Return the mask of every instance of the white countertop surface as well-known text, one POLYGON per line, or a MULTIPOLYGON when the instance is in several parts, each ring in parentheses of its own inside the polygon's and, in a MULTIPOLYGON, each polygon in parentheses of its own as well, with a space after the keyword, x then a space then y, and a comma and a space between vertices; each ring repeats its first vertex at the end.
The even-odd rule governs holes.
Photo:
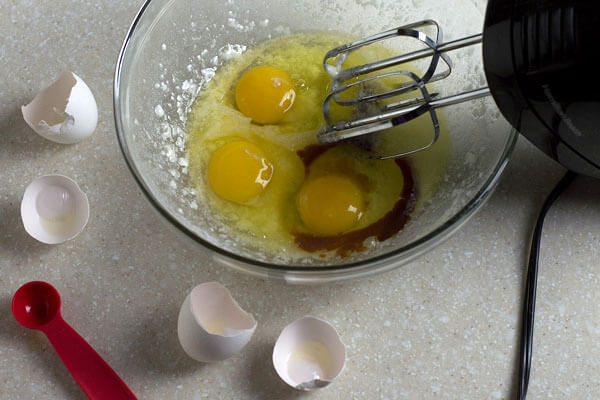
MULTIPOLYGON (((256 279, 214 264, 209 253, 183 238, 152 210, 127 170, 117 144, 112 113, 112 73, 122 39, 141 1, 5 1, 0 3, 0 354, 0 399, 80 399, 85 398, 43 334, 23 328, 13 318, 9 306, 15 289, 29 280, 45 280, 56 286, 63 299, 63 316, 107 361, 141 399, 282 399, 302 397, 318 399, 514 399, 520 313, 530 234, 542 201, 564 171, 522 138, 498 189, 486 206, 448 241, 411 264, 380 276, 333 285, 304 287, 256 279), (219 364, 201 364, 189 359, 179 346, 176 333, 177 312, 188 291, 198 283, 216 280, 228 287, 243 308, 252 313, 259 323, 255 336, 241 353, 219 364), (329 387, 319 392, 301 393, 287 387, 275 373, 270 359, 274 343, 283 326, 307 313, 331 321, 348 347, 345 372, 329 387), (76 72, 89 84, 99 105, 99 125, 92 138, 71 147, 52 143, 36 135, 22 120, 20 107, 67 69, 76 72), (38 243, 25 233, 18 210, 25 187, 35 178, 47 173, 61 173, 77 180, 90 199, 91 216, 85 231, 74 240, 54 247, 38 243)), ((552 209, 546 220, 542 244, 530 399, 596 399, 600 397, 600 273, 600 185, 590 178, 578 178, 552 209)))

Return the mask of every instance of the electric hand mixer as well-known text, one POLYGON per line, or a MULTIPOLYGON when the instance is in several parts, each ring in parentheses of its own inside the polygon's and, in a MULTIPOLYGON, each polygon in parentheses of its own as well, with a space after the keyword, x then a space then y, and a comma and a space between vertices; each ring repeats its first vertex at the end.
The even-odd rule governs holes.
POLYGON ((324 66, 332 79, 331 89, 323 104, 326 126, 317 135, 321 143, 329 143, 360 138, 401 125, 418 118, 431 118, 433 133, 430 143, 423 146, 386 155, 374 154, 370 158, 402 157, 426 149, 435 143, 440 133, 440 122, 435 109, 486 96, 491 94, 500 111, 512 126, 540 149, 569 169, 544 203, 534 231, 528 268, 522 319, 520 366, 517 399, 522 400, 526 398, 532 361, 533 332, 539 251, 544 217, 554 201, 578 173, 600 178, 600 46, 597 31, 600 21, 600 1, 594 0, 488 0, 483 33, 444 43, 440 28, 435 21, 427 20, 384 32, 334 49, 325 55, 324 66), (447 52, 482 42, 483 66, 488 86, 445 96, 430 92, 425 85, 447 78, 452 72, 452 63, 447 52), (425 48, 402 55, 344 68, 344 63, 350 53, 358 49, 394 37, 412 38, 423 44, 425 48), (355 109, 352 119, 333 120, 331 109, 332 104, 355 109), (420 59, 429 59, 421 74, 408 69, 390 69, 420 59), (377 85, 376 81, 396 76, 404 80, 393 87, 377 85), (435 28, 433 37, 428 36, 423 28, 435 28), (418 97, 406 98, 413 91, 418 97))
POLYGON ((600 24, 600 3, 596 0, 490 0, 487 6, 483 33, 444 43, 442 33, 436 21, 427 20, 387 31, 331 50, 325 57, 324 65, 332 80, 331 91, 322 104, 326 125, 317 135, 321 143, 331 143, 372 134, 420 118, 430 117, 433 125, 432 140, 428 145, 388 155, 373 155, 374 158, 399 157, 425 149, 437 140, 441 128, 435 109, 486 96, 491 94, 501 112, 511 125, 547 154, 572 171, 600 178, 600 102, 599 45, 597 28, 600 24), (438 93, 430 93, 425 85, 448 77, 452 69, 452 62, 447 53, 454 50, 482 42, 483 64, 488 86, 457 94, 442 96, 438 93), (349 54, 357 49, 393 37, 410 37, 424 44, 424 49, 362 65, 344 68, 344 62, 349 54), (330 110, 333 102, 341 106, 371 111, 352 114, 357 118, 338 121, 333 121, 330 110), (404 82, 391 89, 373 93, 374 82, 391 76, 403 76, 404 82), (391 68, 426 57, 429 62, 423 73, 391 68), (370 85, 372 92, 358 91, 361 95, 344 97, 351 89, 370 85), (419 93, 416 98, 393 100, 411 92, 419 93), (424 27, 434 27, 436 32, 431 38, 423 31, 424 27))

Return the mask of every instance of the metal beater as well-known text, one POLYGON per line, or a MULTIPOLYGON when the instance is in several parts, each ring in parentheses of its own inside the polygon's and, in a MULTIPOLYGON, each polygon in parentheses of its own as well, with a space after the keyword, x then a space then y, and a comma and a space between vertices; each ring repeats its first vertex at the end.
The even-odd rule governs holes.
POLYGON ((389 155, 372 155, 373 158, 383 159, 405 156, 428 148, 438 140, 440 128, 435 109, 486 96, 490 94, 489 88, 485 87, 445 97, 439 97, 439 93, 430 93, 425 85, 449 77, 452 70, 452 61, 445 53, 482 42, 482 34, 474 35, 446 43, 442 41, 443 33, 438 23, 433 20, 426 20, 389 30, 336 48, 327 53, 324 60, 324 67, 331 78, 331 88, 322 105, 326 125, 318 134, 318 138, 321 143, 332 143, 369 134, 402 124, 429 113, 433 127, 432 141, 423 147, 389 155), (424 44, 426 48, 402 55, 344 69, 343 66, 349 53, 362 47, 388 39, 401 36, 413 38, 424 44), (343 94, 359 86, 366 86, 373 90, 375 81, 400 75, 407 81, 392 89, 366 94, 364 90, 359 90, 359 96, 348 99, 341 98, 343 94), (369 109, 367 114, 354 113, 359 116, 351 120, 333 121, 331 113, 331 101, 346 107, 354 107, 358 110, 369 109), (407 70, 388 70, 392 67, 425 58, 430 58, 429 64, 423 73, 419 75, 407 70), (419 93, 419 97, 383 103, 380 101, 400 96, 413 91, 419 93), (421 29, 425 27, 434 27, 435 37, 430 37, 421 29), (440 60, 445 67, 437 73, 440 60), (379 71, 385 72, 372 74, 379 71))

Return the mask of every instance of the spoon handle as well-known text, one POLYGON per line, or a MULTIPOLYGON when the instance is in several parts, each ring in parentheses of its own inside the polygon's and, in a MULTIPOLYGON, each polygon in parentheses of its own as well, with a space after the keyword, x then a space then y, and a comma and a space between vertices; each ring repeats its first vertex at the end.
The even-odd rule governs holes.
POLYGON ((59 314, 42 329, 55 349, 65 365, 90 400, 115 400, 136 399, 134 394, 108 364, 101 357, 59 314))

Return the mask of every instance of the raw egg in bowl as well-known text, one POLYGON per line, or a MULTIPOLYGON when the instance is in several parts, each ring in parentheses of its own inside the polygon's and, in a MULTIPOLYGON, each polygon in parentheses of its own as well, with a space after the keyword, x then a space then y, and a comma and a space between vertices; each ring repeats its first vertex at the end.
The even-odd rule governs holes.
MULTIPOLYGON (((178 230, 215 254, 223 264, 248 273, 302 283, 321 282, 357 277, 393 269, 417 257, 449 236, 479 208, 491 192, 507 162, 517 136, 503 120, 491 99, 483 99, 440 111, 441 137, 430 149, 402 158, 382 160, 370 159, 373 143, 356 141, 324 146, 316 141, 316 133, 323 125, 322 103, 331 83, 323 67, 323 56, 330 49, 364 36, 423 18, 425 11, 456 37, 478 31, 483 21, 484 4, 460 3, 460 20, 439 10, 458 6, 449 0, 437 0, 426 10, 407 2, 313 1, 298 2, 149 0, 144 4, 125 39, 115 73, 114 90, 115 118, 119 142, 129 169, 153 206, 178 230)), ((479 51, 471 49, 457 54, 456 79, 444 83, 449 89, 480 86, 484 80, 479 51)), ((415 147, 430 140, 431 121, 424 118, 407 123, 389 135, 397 146, 415 147)), ((375 50, 378 56, 404 52, 402 43, 391 43, 375 50)), ((353 63, 371 62, 371 53, 354 55, 353 63)))

